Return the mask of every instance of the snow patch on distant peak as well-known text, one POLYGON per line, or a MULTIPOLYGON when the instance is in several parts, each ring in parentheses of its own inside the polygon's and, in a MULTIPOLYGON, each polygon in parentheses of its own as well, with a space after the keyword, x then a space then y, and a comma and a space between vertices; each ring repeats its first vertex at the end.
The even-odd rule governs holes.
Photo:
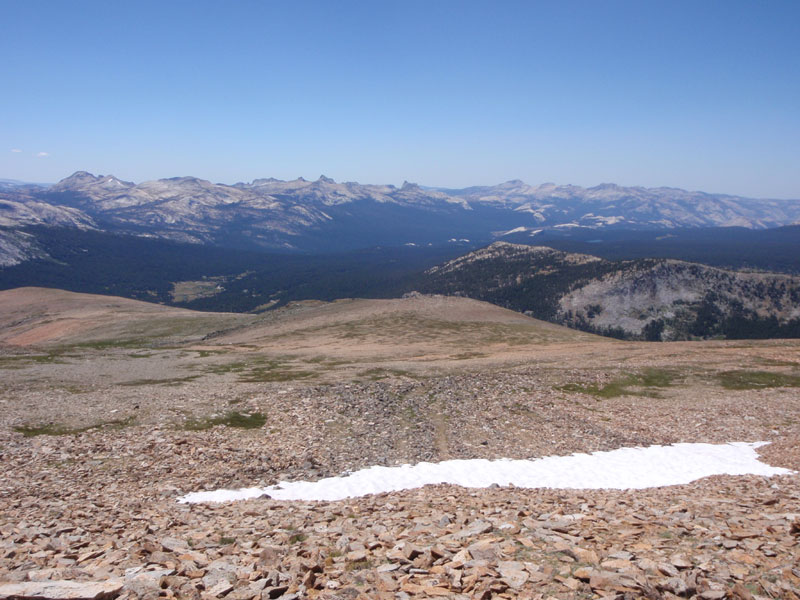
POLYGON ((529 231, 528 227, 521 226, 504 232, 500 232, 497 237, 502 237, 518 233, 523 233, 529 231))

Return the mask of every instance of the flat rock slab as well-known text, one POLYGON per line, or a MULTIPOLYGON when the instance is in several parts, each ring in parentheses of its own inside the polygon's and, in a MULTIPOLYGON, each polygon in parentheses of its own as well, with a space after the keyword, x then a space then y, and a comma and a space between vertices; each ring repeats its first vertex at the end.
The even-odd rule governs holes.
POLYGON ((123 588, 123 579, 113 579, 101 582, 45 581, 0 584, 0 600, 103 600, 117 597, 123 588))

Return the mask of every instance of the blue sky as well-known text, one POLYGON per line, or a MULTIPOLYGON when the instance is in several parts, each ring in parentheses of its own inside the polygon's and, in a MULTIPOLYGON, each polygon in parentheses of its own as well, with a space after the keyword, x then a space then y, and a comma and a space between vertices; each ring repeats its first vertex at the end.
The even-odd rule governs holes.
POLYGON ((0 177, 48 182, 82 169, 137 181, 184 174, 228 183, 260 177, 315 178, 323 173, 338 180, 399 184, 405 179, 427 185, 458 187, 521 179, 531 183, 663 185, 761 197, 800 198, 800 1, 655 1, 452 2, 448 1, 120 2, 0 0, 0 83, 0 177))

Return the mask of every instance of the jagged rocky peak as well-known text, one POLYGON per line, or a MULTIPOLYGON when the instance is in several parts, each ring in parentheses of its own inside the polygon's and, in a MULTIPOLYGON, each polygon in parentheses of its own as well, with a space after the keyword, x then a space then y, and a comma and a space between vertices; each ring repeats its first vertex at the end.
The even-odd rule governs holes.
POLYGON ((166 181, 180 183, 194 183, 198 182, 207 183, 211 183, 209 181, 192 176, 178 176, 159 180, 162 181, 166 181))
POLYGON ((102 178, 97 182, 104 187, 110 189, 123 189, 135 186, 135 184, 132 182, 122 180, 113 175, 109 175, 105 176, 99 176, 102 178))
POLYGON ((111 175, 97 175, 80 170, 49 189, 3 190, 4 198, 20 201, 38 200, 81 209, 97 222, 112 223, 115 228, 163 236, 193 236, 198 239, 224 240, 233 222, 256 228, 259 245, 279 247, 302 239, 314 248, 323 226, 333 228, 351 218, 363 224, 348 244, 374 239, 376 228, 384 226, 384 213, 397 209, 418 211, 417 221, 425 226, 407 225, 409 238, 418 236, 420 231, 431 231, 431 243, 463 236, 452 229, 455 223, 476 233, 470 238, 488 240, 514 234, 513 241, 532 236, 532 228, 617 227, 651 228, 741 226, 756 228, 774 227, 800 221, 800 202, 762 201, 679 190, 623 187, 608 183, 588 189, 576 186, 548 184, 532 186, 517 178, 495 186, 479 186, 461 189, 426 187, 405 180, 400 187, 375 184, 339 183, 324 175, 311 182, 301 177, 289 181, 261 178, 231 186, 193 177, 177 177, 132 184, 111 175), (349 203, 350 211, 346 216, 335 208, 349 203))
MULTIPOLYGON (((506 255, 549 255, 565 257, 571 254, 564 251, 555 249, 548 246, 520 244, 503 241, 496 241, 485 248, 475 251, 474 254, 488 256, 501 254, 506 255)), ((589 257, 594 259, 597 257, 589 257)))
POLYGON ((82 189, 87 187, 100 186, 111 189, 132 187, 134 183, 122 180, 111 174, 107 175, 95 175, 86 171, 76 171, 76 172, 60 181, 51 188, 56 191, 61 190, 65 190, 82 189))
POLYGON ((466 268, 475 263, 498 260, 515 262, 531 260, 546 260, 551 267, 558 263, 567 264, 583 264, 597 262, 605 262, 601 258, 587 254, 569 253, 546 246, 532 246, 501 241, 497 241, 489 245, 430 269, 427 273, 444 273, 466 268))
POLYGON ((271 177, 267 178, 260 178, 254 179, 251 183, 241 182, 235 184, 235 187, 245 188, 250 187, 256 187, 269 185, 277 183, 285 183, 284 181, 271 177))
POLYGON ((78 184, 81 185, 88 183, 92 183, 101 180, 103 176, 96 176, 86 171, 76 171, 71 175, 59 181, 56 185, 65 187, 78 184))

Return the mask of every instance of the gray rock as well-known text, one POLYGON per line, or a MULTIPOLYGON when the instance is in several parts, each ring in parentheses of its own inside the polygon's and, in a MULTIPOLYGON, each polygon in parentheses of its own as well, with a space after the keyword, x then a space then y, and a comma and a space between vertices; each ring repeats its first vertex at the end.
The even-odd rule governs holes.
POLYGON ((123 581, 119 579, 111 579, 103 582, 46 581, 36 582, 25 582, 0 585, 0 598, 16 598, 22 600, 101 600, 117 596, 123 590, 123 581))
POLYGON ((527 581, 529 576, 522 563, 513 561, 500 561, 498 565, 498 570, 503 581, 510 587, 514 589, 520 589, 527 581))

